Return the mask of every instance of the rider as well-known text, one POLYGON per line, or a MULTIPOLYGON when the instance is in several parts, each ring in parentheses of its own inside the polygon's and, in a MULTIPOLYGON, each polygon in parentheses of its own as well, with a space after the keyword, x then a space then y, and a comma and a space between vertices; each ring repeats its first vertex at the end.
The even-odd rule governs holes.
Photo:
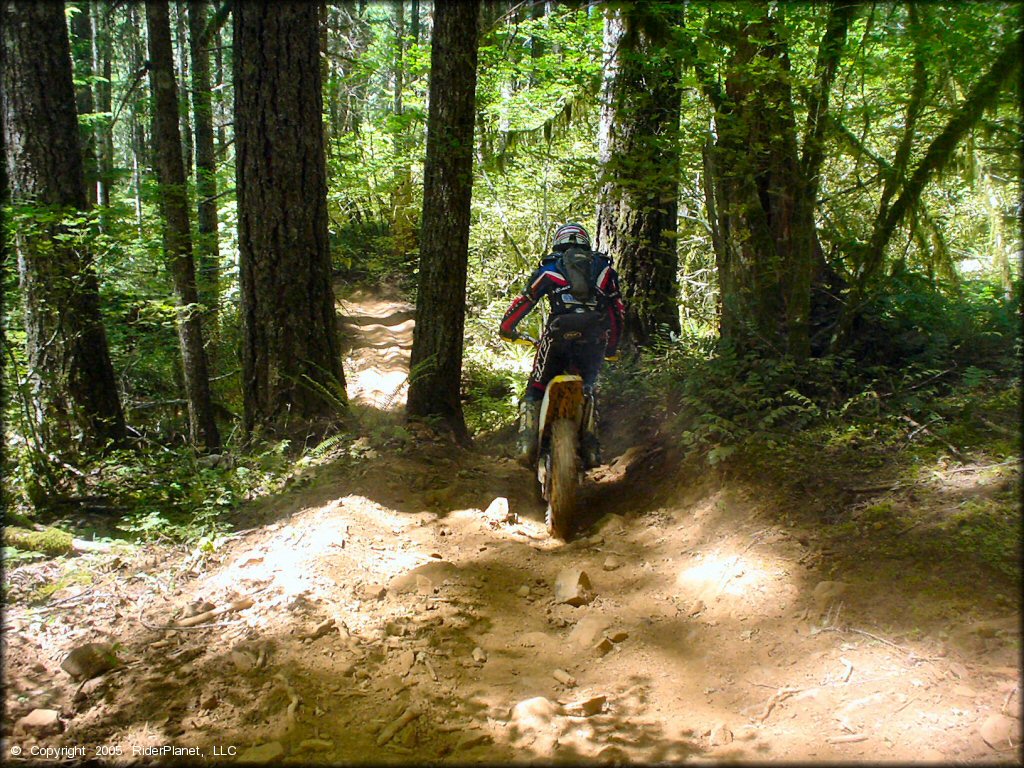
POLYGON ((624 317, 624 307, 619 289, 618 277, 607 255, 592 251, 589 234, 581 224, 570 222, 559 226, 554 235, 552 253, 543 258, 521 294, 506 311, 500 326, 500 337, 514 341, 523 337, 515 331, 517 326, 544 295, 550 300, 550 312, 548 322, 538 343, 532 371, 519 406, 518 457, 524 465, 532 463, 536 446, 540 405, 547 385, 551 379, 574 364, 584 381, 584 432, 581 443, 585 468, 593 468, 601 463, 594 388, 604 359, 615 360, 624 317))

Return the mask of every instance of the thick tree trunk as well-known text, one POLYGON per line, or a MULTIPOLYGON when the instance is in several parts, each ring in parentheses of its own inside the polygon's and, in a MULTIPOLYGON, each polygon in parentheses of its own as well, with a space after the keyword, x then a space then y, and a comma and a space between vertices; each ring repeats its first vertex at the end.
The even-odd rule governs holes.
POLYGON ((614 258, 621 278, 627 310, 625 333, 635 344, 645 345, 664 329, 678 333, 676 228, 679 175, 678 130, 681 104, 680 75, 681 59, 668 35, 683 20, 677 6, 650 4, 606 11, 604 36, 605 68, 602 96, 600 148, 603 183, 597 218, 598 248, 614 258))
POLYGON ((58 223, 61 211, 86 209, 86 202, 68 36, 62 3, 5 2, 0 7, 2 50, 0 57, 0 109, 2 113, 7 172, 13 205, 29 206, 26 225, 20 227, 15 238, 24 303, 29 366, 39 418, 37 426, 48 450, 62 452, 73 449, 77 441, 88 447, 124 440, 125 426, 99 309, 98 281, 87 249, 80 242, 69 246, 63 238, 67 231, 58 223), (38 216, 48 209, 56 216, 38 216))
POLYGON ((288 418, 304 421, 333 418, 345 402, 345 387, 338 345, 328 238, 317 5, 252 1, 237 4, 234 9, 236 158, 241 286, 243 380, 246 430, 286 428, 288 418))
MULTIPOLYGON (((811 354, 812 286, 833 277, 825 266, 817 234, 815 214, 830 90, 854 9, 853 3, 839 2, 832 5, 817 55, 816 79, 808 98, 808 115, 802 155, 798 152, 788 51, 785 42, 777 36, 774 19, 768 14, 735 30, 733 50, 725 67, 724 93, 702 72, 701 82, 716 108, 717 141, 707 150, 706 167, 712 174, 712 193, 707 196, 718 208, 709 212, 720 234, 716 247, 721 299, 721 337, 738 347, 785 353, 801 359, 811 354)), ((829 312, 816 306, 816 317, 829 312)))
POLYGON ((438 415, 447 420, 460 440, 467 437, 460 397, 472 175, 477 57, 477 44, 479 33, 480 1, 457 4, 447 3, 435 5, 431 60, 427 146, 424 173, 424 197, 420 243, 420 272, 407 410, 410 416, 438 415))
POLYGON ((213 109, 208 44, 203 39, 208 17, 206 0, 190 0, 188 12, 190 32, 193 118, 195 135, 196 185, 198 224, 196 247, 198 266, 198 294, 211 330, 216 327, 219 298, 219 255, 215 141, 213 119, 213 109))
POLYGON ((178 125, 178 106, 170 32, 168 0, 145 0, 150 57, 150 78, 153 101, 153 135, 157 175, 164 223, 164 244, 179 307, 177 324, 189 414, 190 439, 193 445, 201 445, 210 450, 219 448, 220 440, 214 415, 200 313, 194 310, 198 302, 188 210, 187 190, 178 125))
MULTIPOLYGON (((73 35, 72 49, 75 78, 80 82, 76 86, 76 104, 78 116, 89 115, 96 112, 93 94, 93 73, 92 58, 93 40, 90 12, 90 3, 85 0, 80 0, 76 11, 71 18, 71 31, 73 35)), ((79 127, 84 163, 84 179, 87 202, 90 207, 95 206, 97 202, 97 186, 98 168, 96 140, 96 132, 90 123, 80 123, 79 127)))

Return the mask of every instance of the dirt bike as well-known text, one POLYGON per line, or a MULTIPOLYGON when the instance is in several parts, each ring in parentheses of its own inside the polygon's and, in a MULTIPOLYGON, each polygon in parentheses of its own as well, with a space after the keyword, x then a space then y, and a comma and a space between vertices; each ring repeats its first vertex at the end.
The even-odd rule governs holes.
MULTIPOLYGON (((585 474, 583 458, 581 454, 581 439, 594 413, 594 399, 585 395, 583 378, 573 369, 552 378, 546 388, 539 413, 538 424, 536 472, 542 498, 547 502, 546 523, 549 535, 565 540, 570 532, 576 508, 577 492, 585 474)), ((536 347, 539 341, 523 333, 519 339, 536 347)))

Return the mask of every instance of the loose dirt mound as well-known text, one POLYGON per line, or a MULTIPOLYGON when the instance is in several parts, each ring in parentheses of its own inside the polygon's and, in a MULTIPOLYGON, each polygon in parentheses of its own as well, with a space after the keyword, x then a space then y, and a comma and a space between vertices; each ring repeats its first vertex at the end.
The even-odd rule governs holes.
MULTIPOLYGON (((927 596, 932 609, 924 623, 913 614, 914 583, 873 581, 809 528, 787 523, 779 500, 751 485, 683 484, 667 451, 638 445, 591 474, 584 494, 580 536, 565 546, 547 539, 531 473, 505 458, 420 431, 402 444, 367 451, 359 461, 325 469, 309 487, 246 511, 249 527, 220 551, 190 562, 170 560, 166 549, 130 563, 98 559, 90 591, 40 610, 11 606, 5 617, 8 724, 4 749, 75 745, 115 748, 129 758, 134 748, 200 748, 206 757, 231 761, 362 762, 581 760, 652 762, 661 760, 1014 761, 1019 758, 1019 628, 1005 610, 968 621, 958 597, 927 596), (89 641, 118 643, 122 666, 78 687, 58 666, 71 648, 89 641), (12 736, 9 725, 37 707, 58 710, 58 725, 22 724, 12 736), (237 607, 186 629, 167 629, 188 612, 237 607)), ((408 345, 408 308, 371 295, 345 303, 352 340, 350 387, 353 399, 384 404, 399 387, 399 377, 377 385, 381 358, 408 345), (359 346, 359 328, 367 329, 370 347, 359 346)))

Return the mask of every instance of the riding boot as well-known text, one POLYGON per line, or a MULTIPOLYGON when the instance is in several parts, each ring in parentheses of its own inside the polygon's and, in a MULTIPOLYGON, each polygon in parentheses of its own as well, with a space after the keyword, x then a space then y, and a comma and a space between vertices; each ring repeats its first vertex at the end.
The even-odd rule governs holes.
POLYGON ((525 466, 530 467, 535 459, 538 435, 540 401, 534 401, 522 400, 519 405, 519 417, 516 450, 517 460, 525 466))
POLYGON ((585 393, 585 397, 581 443, 581 450, 584 469, 591 469, 601 465, 602 461, 600 444, 597 429, 598 416, 596 406, 596 399, 593 393, 585 393))

